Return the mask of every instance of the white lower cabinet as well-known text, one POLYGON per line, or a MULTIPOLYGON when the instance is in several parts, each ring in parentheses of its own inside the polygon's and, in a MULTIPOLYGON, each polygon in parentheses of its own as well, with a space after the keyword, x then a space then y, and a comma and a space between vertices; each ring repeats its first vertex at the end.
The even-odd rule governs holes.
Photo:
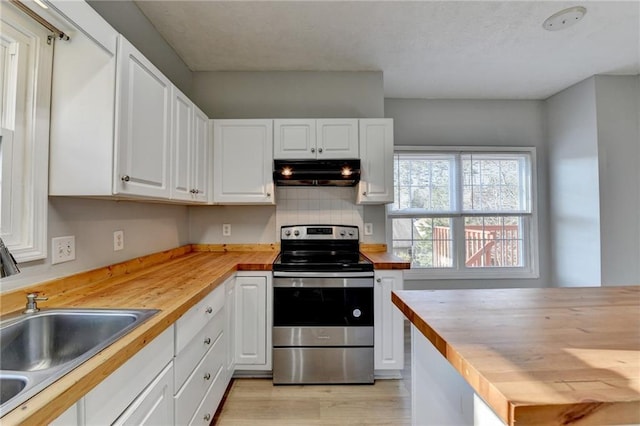
POLYGON ((173 392, 173 371, 174 365, 171 361, 160 374, 156 378, 113 424, 115 426, 140 426, 144 425, 153 426, 172 425, 174 415, 173 392))
POLYGON ((235 368, 239 370, 271 370, 271 363, 272 295, 272 273, 265 274, 245 273, 239 272, 236 277, 235 290, 235 360, 235 368))
POLYGON ((200 302, 187 311, 176 323, 175 370, 175 390, 174 399, 175 409, 174 424, 183 425, 202 422, 206 414, 211 420, 228 384, 226 371, 227 363, 227 332, 226 289, 234 280, 233 276, 216 288, 200 302), (206 413, 200 412, 206 409, 206 413))
MULTIPOLYGON (((168 367, 173 371, 172 365, 173 353, 173 342, 174 332, 173 327, 170 327, 104 380, 84 397, 85 411, 85 421, 87 425, 96 425, 111 424, 123 414, 133 404, 139 403, 142 411, 151 409, 141 400, 147 397, 146 389, 155 383, 156 378, 166 372, 168 367)), ((139 414, 130 413, 131 417, 139 414)), ((171 382, 171 392, 174 387, 171 382)), ((162 404, 167 404, 166 399, 162 404)))
POLYGON ((374 321, 375 325, 374 340, 374 370, 400 370, 404 368, 404 318, 400 311, 393 304, 391 300, 391 291, 403 289, 403 270, 376 270, 375 274, 374 291, 374 321))

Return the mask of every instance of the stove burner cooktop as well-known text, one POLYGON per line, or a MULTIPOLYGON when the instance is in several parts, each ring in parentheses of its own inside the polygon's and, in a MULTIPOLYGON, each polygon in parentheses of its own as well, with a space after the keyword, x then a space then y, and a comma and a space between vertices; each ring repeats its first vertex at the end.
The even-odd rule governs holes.
POLYGON ((373 264, 359 254, 359 238, 358 227, 354 226, 334 225, 297 225, 295 226, 282 226, 281 231, 281 253, 276 259, 273 265, 274 271, 303 272, 363 272, 373 271, 373 264))

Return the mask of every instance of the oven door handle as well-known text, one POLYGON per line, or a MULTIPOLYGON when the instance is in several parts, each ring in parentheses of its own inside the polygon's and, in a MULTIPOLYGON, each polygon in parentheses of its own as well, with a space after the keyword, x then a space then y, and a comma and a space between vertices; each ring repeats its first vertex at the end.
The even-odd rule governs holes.
POLYGON ((274 271, 273 274, 274 277, 304 278, 370 278, 374 276, 374 272, 305 272, 296 272, 274 271))

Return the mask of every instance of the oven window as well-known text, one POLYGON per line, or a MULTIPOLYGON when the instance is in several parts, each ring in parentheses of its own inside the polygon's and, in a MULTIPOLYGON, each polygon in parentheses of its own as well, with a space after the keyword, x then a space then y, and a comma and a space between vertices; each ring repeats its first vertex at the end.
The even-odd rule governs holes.
POLYGON ((274 288, 274 326, 373 326, 373 288, 274 288))

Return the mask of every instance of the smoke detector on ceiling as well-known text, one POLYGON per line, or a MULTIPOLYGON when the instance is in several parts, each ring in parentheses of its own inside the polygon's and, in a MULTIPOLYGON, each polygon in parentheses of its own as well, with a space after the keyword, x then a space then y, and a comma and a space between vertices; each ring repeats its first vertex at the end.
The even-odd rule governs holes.
POLYGON ((545 20, 542 27, 550 31, 555 31, 567 28, 573 25, 582 19, 586 13, 586 8, 581 6, 577 6, 562 10, 554 14, 545 20))

